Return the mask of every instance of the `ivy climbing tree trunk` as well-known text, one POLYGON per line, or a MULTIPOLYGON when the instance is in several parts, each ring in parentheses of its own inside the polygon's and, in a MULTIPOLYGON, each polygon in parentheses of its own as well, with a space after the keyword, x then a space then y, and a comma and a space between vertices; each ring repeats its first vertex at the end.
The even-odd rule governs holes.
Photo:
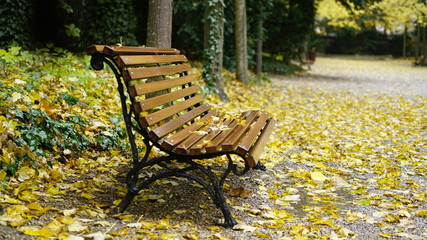
POLYGON ((148 16, 147 29, 147 37, 146 44, 148 47, 171 48, 172 24, 172 9, 173 0, 149 0, 148 16))
POLYGON ((225 101, 229 100, 225 92, 224 92, 222 75, 223 61, 224 24, 224 5, 223 0, 208 0, 205 10, 204 17, 204 65, 202 70, 203 78, 209 88, 214 88, 221 100, 225 101))
POLYGON ((248 76, 247 71, 248 71, 247 48, 247 32, 246 9, 246 0, 235 0, 235 32, 236 54, 236 76, 238 81, 240 81, 246 85, 248 82, 248 76))

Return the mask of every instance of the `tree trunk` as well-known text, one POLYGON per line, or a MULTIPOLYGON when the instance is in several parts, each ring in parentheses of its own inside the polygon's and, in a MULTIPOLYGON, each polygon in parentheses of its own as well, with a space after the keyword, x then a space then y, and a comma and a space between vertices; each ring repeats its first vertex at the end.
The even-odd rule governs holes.
POLYGON ((425 26, 423 26, 422 29, 422 55, 425 56, 426 56, 427 52, 427 27, 425 26))
MULTIPOLYGON (((173 0, 149 0, 148 14, 147 31, 147 36, 146 43, 147 47, 167 48, 171 48, 172 24, 172 6, 173 0)), ((163 90, 161 91, 154 92, 146 95, 147 98, 150 98, 170 92, 167 90, 163 90)), ((163 77, 153 77, 148 80, 148 82, 151 82, 163 80, 163 77)))
POLYGON ((416 58, 420 57, 421 54, 420 53, 421 38, 420 29, 420 24, 417 24, 416 27, 416 39, 415 52, 415 56, 416 58))
POLYGON ((246 23, 247 25, 246 16, 246 4, 245 0, 235 0, 235 32, 236 54, 236 74, 237 80, 242 82, 246 85, 248 82, 248 76, 247 71, 248 71, 247 48, 247 34, 246 23))
MULTIPOLYGON (((262 73, 262 62, 263 44, 263 24, 262 13, 259 16, 258 20, 257 33, 257 41, 256 60, 256 75, 260 77, 262 73)), ((262 11, 262 8, 260 8, 261 10, 262 11)))
POLYGON ((406 57, 406 48, 407 42, 406 44, 407 40, 407 28, 405 24, 404 28, 403 39, 403 54, 402 54, 405 59, 406 57))
POLYGON ((146 44, 148 47, 169 48, 171 47, 172 25, 172 6, 173 0, 149 0, 148 18, 147 29, 147 37, 146 44))
POLYGON ((224 7, 221 1, 208 1, 207 5, 205 9, 204 18, 204 43, 205 55, 203 71, 203 77, 207 84, 214 84, 217 91, 217 93, 221 100, 225 101, 229 100, 224 90, 223 85, 222 73, 223 63, 223 53, 224 31, 224 7))

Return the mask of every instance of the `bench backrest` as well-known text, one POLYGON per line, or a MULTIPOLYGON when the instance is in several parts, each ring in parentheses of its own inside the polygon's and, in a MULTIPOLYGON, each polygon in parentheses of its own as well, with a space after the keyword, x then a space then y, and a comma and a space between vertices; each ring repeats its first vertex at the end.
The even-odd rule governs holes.
MULTIPOLYGON (((196 118, 206 113, 211 107, 207 104, 202 104, 204 99, 200 94, 198 86, 195 83, 195 76, 189 73, 191 66, 187 58, 175 49, 141 48, 113 46, 103 46, 102 52, 111 58, 119 69, 128 91, 133 109, 135 114, 135 118, 153 141, 157 141, 162 138, 182 127, 196 118)), ((92 51, 100 51, 101 46, 92 46, 93 50, 88 49, 88 54, 92 51)))

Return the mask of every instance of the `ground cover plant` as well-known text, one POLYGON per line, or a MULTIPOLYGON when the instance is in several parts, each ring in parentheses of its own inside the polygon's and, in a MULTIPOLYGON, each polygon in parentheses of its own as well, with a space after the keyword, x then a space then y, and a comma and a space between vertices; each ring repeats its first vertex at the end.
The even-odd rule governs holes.
MULTIPOLYGON (((250 109, 262 109, 272 113, 277 120, 277 126, 263 156, 267 172, 253 171, 243 177, 233 176, 226 181, 227 197, 233 212, 240 223, 233 231, 211 225, 221 215, 200 187, 191 182, 174 178, 162 180, 152 188, 142 191, 124 215, 108 216, 108 211, 126 191, 122 181, 130 161, 113 75, 106 71, 96 72, 90 69, 88 58, 52 48, 28 53, 17 47, 0 51, 1 96, 0 135, 0 179, 1 183, 0 210, 0 235, 2 239, 259 239, 422 239, 426 237, 427 195, 426 172, 427 97, 417 95, 406 96, 393 94, 333 88, 329 89, 315 88, 321 83, 318 75, 327 68, 317 69, 315 64, 313 74, 304 76, 292 85, 276 75, 270 84, 244 86, 234 80, 233 74, 226 73, 226 90, 231 102, 223 103, 213 94, 207 100, 217 108, 236 113, 250 109), (300 83, 311 76, 316 77, 314 85, 300 83)), ((383 62, 370 62, 368 67, 359 65, 372 74, 383 62)), ((328 81, 351 80, 331 78, 332 71, 321 78, 328 81)), ((406 67, 395 67, 391 72, 408 71, 406 67)), ((217 161, 209 160, 214 168, 221 168, 217 161)), ((350 62, 349 67, 354 70, 358 62, 350 62)), ((417 69, 418 74, 425 74, 425 69, 417 69)))

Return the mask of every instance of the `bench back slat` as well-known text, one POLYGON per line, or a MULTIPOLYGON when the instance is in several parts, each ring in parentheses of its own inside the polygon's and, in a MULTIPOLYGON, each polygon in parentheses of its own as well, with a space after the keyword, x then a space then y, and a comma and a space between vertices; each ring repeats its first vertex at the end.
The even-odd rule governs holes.
POLYGON ((125 67, 141 65, 148 64, 171 63, 180 62, 186 62, 189 60, 184 56, 186 55, 128 55, 124 56, 120 56, 115 59, 116 64, 120 67, 125 67))
POLYGON ((172 65, 155 67, 139 68, 131 68, 124 71, 123 72, 123 76, 127 81, 131 80, 142 79, 146 78, 162 76, 167 75, 171 75, 191 70, 191 66, 188 62, 183 64, 177 65, 172 65))
POLYGON ((178 113, 185 110, 190 108, 204 101, 203 97, 199 95, 194 96, 184 101, 183 101, 157 111, 146 116, 140 118, 140 121, 143 127, 149 127, 178 113))
POLYGON ((195 81, 195 77, 192 75, 186 75, 188 76, 184 76, 177 78, 169 79, 161 81, 147 83, 139 84, 134 85, 129 87, 130 95, 133 97, 145 94, 159 91, 172 88, 175 87, 184 85, 195 81))
POLYGON ((138 102, 140 107, 140 112, 149 110, 150 109, 178 100, 182 98, 190 96, 196 94, 199 90, 200 89, 196 86, 193 86, 185 88, 175 91, 165 94, 142 100, 138 102))
POLYGON ((210 110, 210 106, 208 104, 204 104, 190 111, 156 128, 150 132, 151 135, 153 139, 159 140, 159 139, 176 130, 181 127, 185 124, 191 121, 197 117, 205 113, 209 110, 210 110))
POLYGON ((154 54, 173 54, 175 55, 180 53, 180 51, 176 49, 172 48, 161 48, 143 47, 123 46, 105 46, 103 49, 103 53, 104 53, 110 56, 125 55, 133 55, 154 54))

